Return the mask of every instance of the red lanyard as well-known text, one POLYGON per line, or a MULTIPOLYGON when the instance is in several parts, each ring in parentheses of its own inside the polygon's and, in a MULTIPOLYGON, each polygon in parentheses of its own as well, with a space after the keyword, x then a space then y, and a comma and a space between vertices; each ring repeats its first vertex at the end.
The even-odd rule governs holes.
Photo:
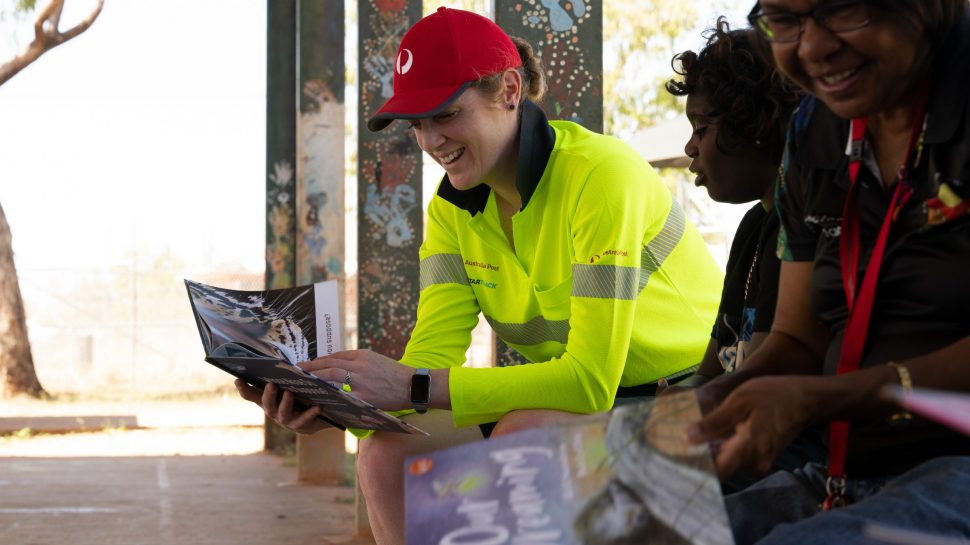
MULTIPOLYGON (((929 86, 928 82, 923 85, 915 114, 906 157, 897 174, 896 185, 858 292, 858 271, 861 243, 857 180, 862 158, 862 145, 869 118, 851 120, 851 141, 849 171, 850 185, 843 212, 840 241, 840 257, 843 282, 849 313, 843 339, 837 371, 839 375, 856 371, 861 363, 879 275, 890 229, 899 211, 911 197, 913 190, 907 179, 910 170, 919 162, 925 131, 926 109, 929 86)), ((845 460, 849 435, 849 421, 832 421, 829 432, 827 498, 822 506, 824 510, 845 505, 847 501, 845 490, 845 460)))

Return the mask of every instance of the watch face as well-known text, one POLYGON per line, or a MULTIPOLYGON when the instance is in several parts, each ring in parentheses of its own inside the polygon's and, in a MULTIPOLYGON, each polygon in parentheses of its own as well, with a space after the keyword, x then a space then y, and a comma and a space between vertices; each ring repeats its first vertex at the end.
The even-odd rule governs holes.
POLYGON ((413 403, 427 404, 430 400, 430 376, 423 374, 414 374, 411 379, 410 400, 413 403))

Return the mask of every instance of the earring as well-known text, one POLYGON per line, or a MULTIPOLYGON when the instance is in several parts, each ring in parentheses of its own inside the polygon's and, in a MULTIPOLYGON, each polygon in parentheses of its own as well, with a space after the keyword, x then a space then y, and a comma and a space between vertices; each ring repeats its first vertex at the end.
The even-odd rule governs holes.
POLYGON ((508 109, 511 111, 515 110, 516 108, 515 104, 513 103, 509 103, 508 105, 508 109))

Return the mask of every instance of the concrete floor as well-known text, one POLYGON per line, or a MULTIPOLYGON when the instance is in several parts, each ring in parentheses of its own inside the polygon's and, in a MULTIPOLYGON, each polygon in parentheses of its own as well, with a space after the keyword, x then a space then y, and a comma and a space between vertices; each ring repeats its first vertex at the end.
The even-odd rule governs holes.
POLYGON ((351 544, 369 544, 373 541, 354 538, 353 488, 303 485, 294 482, 295 469, 282 465, 282 458, 267 453, 229 456, 210 456, 51 458, 0 458, 0 542, 6 545, 146 545, 351 544))
POLYGON ((17 399, 0 402, 0 545, 373 545, 373 540, 356 538, 354 488, 298 484, 292 458, 263 453, 263 413, 258 407, 235 396, 172 402, 66 402, 17 399), (72 433, 43 433, 63 428, 67 422, 72 433))

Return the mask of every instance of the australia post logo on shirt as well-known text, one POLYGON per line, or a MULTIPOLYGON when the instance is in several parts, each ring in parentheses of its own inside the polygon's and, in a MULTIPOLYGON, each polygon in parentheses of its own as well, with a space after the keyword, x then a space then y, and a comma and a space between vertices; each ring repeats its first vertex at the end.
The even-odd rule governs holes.
POLYGON ((463 264, 467 267, 474 267, 497 272, 500 270, 500 266, 489 263, 478 261, 474 261, 466 259, 463 264))

